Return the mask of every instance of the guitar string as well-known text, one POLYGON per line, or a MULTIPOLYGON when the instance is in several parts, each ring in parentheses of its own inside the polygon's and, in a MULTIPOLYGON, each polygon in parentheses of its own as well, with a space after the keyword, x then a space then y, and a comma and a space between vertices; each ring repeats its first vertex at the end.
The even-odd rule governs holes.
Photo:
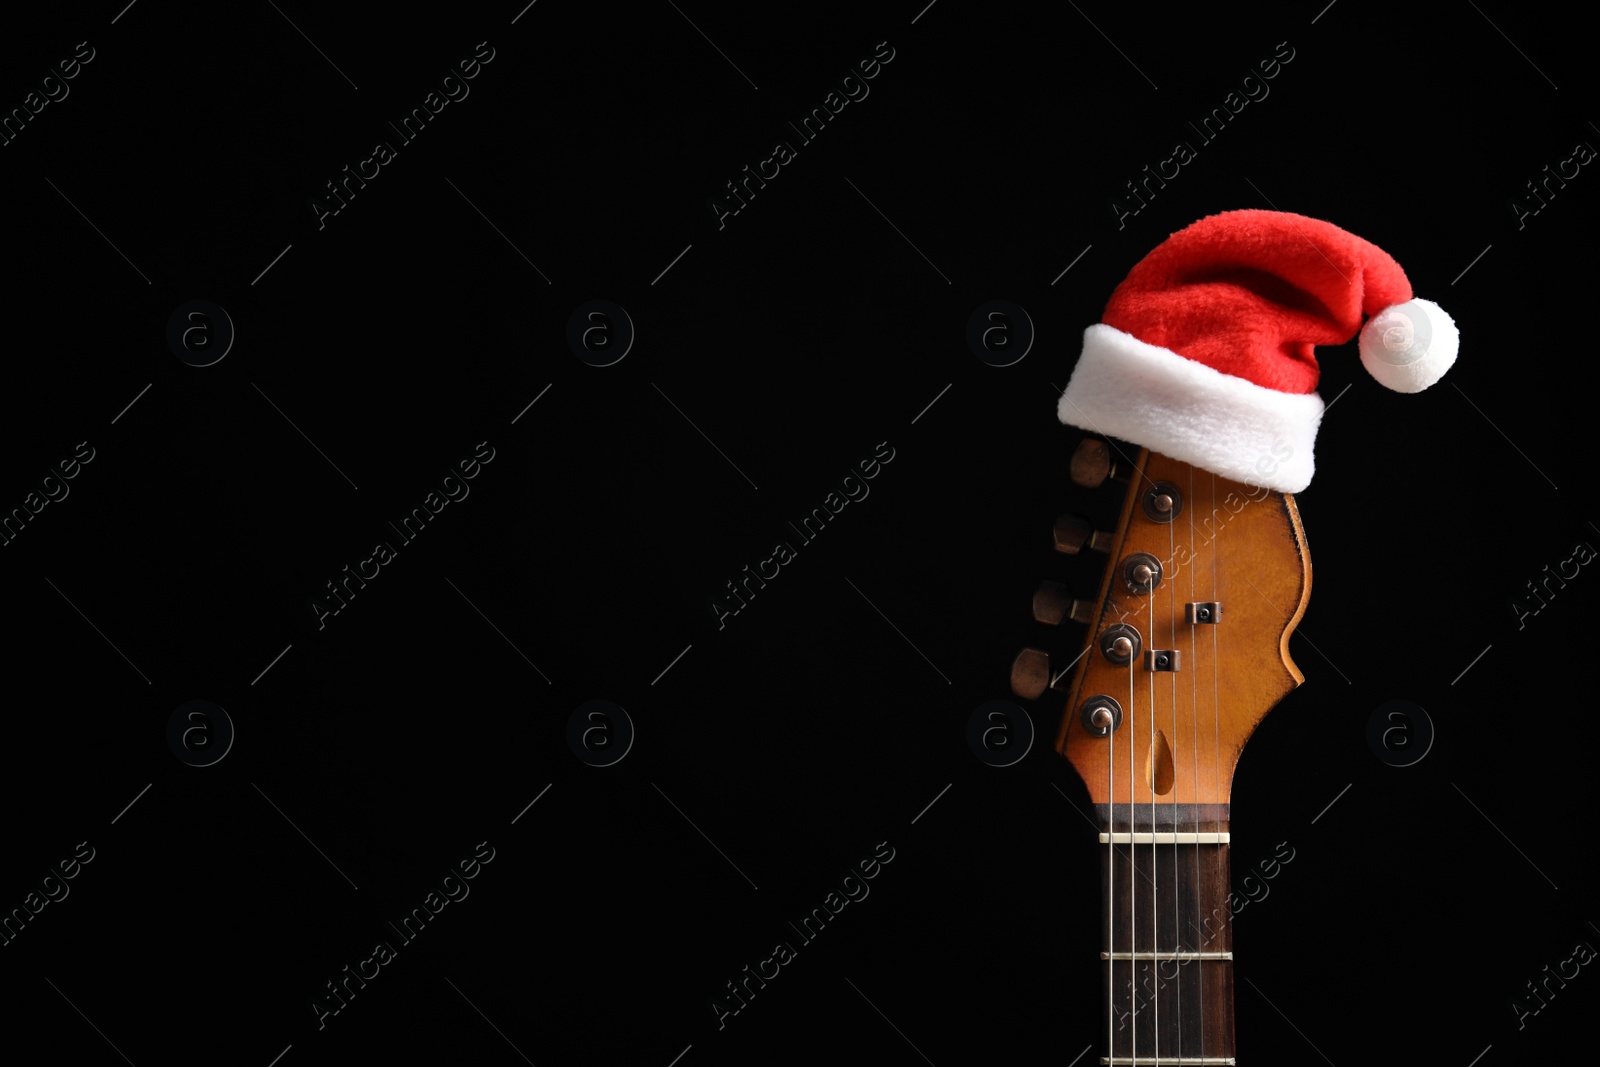
MULTIPOLYGON (((1160 996, 1162 984, 1160 961, 1161 943, 1159 921, 1158 796, 1156 790, 1156 740, 1159 722, 1157 707, 1155 672, 1147 670, 1149 677, 1151 743, 1147 751, 1147 785, 1150 791, 1151 868, 1149 880, 1152 886, 1149 969, 1145 973, 1146 978, 1153 974, 1152 992, 1152 1023, 1154 1046, 1153 1059, 1160 1064, 1160 996)), ((1154 578, 1148 596, 1148 612, 1146 653, 1152 650, 1147 646, 1155 643, 1155 613, 1156 603, 1155 582, 1154 578)), ((1141 473, 1152 491, 1158 488, 1149 475, 1148 464, 1153 454, 1146 452, 1146 467, 1141 473)), ((1130 855, 1136 857, 1136 849, 1130 836, 1130 855)), ((1136 671, 1134 656, 1129 665, 1131 674, 1136 671)), ((1132 812, 1132 782, 1130 782, 1130 816, 1132 812)), ((1137 1055, 1131 1058, 1137 1064, 1137 1055)), ((1130 818, 1130 831, 1134 828, 1130 818)))
POLYGON ((1107 727, 1108 749, 1108 814, 1107 895, 1108 917, 1107 923, 1108 957, 1107 979, 1108 987, 1108 1034, 1107 1063, 1114 1061, 1115 1007, 1115 908, 1115 801, 1114 771, 1115 763, 1114 738, 1116 725, 1113 717, 1107 727))
MULTIPOLYGON (((1132 835, 1135 823, 1135 676, 1134 657, 1129 658, 1129 699, 1125 719, 1129 729, 1129 845, 1130 871, 1127 879, 1130 895, 1130 956, 1137 956, 1137 854, 1132 835)), ((1108 925, 1112 927, 1108 938, 1109 990, 1114 990, 1115 962, 1114 956, 1115 932, 1110 901, 1114 899, 1115 836, 1116 828, 1114 778, 1108 774, 1108 925)), ((1137 1064, 1137 960, 1130 958, 1130 1054, 1129 1061, 1137 1064)), ((1115 1061, 1115 999, 1113 995, 1108 1014, 1108 1039, 1107 1062, 1115 1061)), ((1145 471, 1149 455, 1148 449, 1141 449, 1138 460, 1128 465, 1145 482, 1151 481, 1145 471)), ((1108 446, 1126 463, 1128 458, 1102 433, 1108 446)), ((1114 767, 1114 742, 1108 746, 1108 759, 1114 767)), ((1152 740, 1154 735, 1154 692, 1152 686, 1152 740)), ((1108 730, 1108 742, 1116 729, 1114 720, 1108 730)), ((1153 624, 1153 598, 1152 594, 1152 628, 1153 624)))
MULTIPOLYGON (((1133 843, 1134 815, 1133 769, 1135 721, 1133 664, 1130 656, 1129 669, 1129 698, 1124 720, 1129 728, 1129 845, 1130 869, 1127 881, 1130 895, 1129 910, 1130 929, 1129 990, 1130 1010, 1128 1014, 1130 1035, 1130 1061, 1136 1061, 1137 1023, 1137 936, 1137 876, 1136 851, 1133 843)), ((1115 1018, 1116 1014, 1115 981, 1115 926, 1108 917, 1110 928, 1108 956, 1108 987, 1112 992, 1109 1005, 1107 1063, 1115 1063, 1115 1018)), ((1115 838, 1117 822, 1113 771, 1108 777, 1108 864, 1113 879, 1116 861, 1115 838)), ((1114 769, 1114 741, 1108 748, 1108 759, 1114 769)), ((1116 726, 1114 719, 1108 731, 1108 739, 1114 736, 1116 726)), ((1133 470, 1143 476, 1143 467, 1135 462, 1133 470)), ((1113 898, 1112 885, 1108 885, 1108 897, 1113 898)), ((1140 460, 1148 453, 1141 452, 1140 460)))
MULTIPOLYGON (((1130 733, 1129 756, 1129 823, 1131 955, 1138 955, 1137 922, 1137 851, 1133 835, 1136 823, 1135 740, 1137 733, 1132 719, 1136 697, 1136 657, 1129 657, 1129 719, 1130 733)), ((1154 788, 1154 767, 1153 756, 1158 722, 1156 709, 1155 676, 1150 673, 1151 735, 1150 764, 1152 856, 1151 871, 1146 880, 1152 884, 1151 933, 1152 957, 1159 953, 1158 844, 1156 835, 1157 798, 1154 788)), ((1129 1062, 1137 1063, 1137 986, 1140 975, 1136 958, 1130 961, 1130 998, 1133 1010, 1133 1041, 1129 1062)), ((1154 1061, 1160 1063, 1159 1036, 1160 962, 1153 957, 1150 961, 1156 979, 1152 990, 1153 1024, 1156 1046, 1154 1061)), ((1151 454, 1146 448, 1139 454, 1144 464, 1134 466, 1142 481, 1153 489, 1156 485, 1147 472, 1151 454)), ((1148 643, 1154 641, 1155 591, 1153 587, 1149 593, 1148 643)))
MULTIPOLYGON (((1223 797, 1221 778, 1220 711, 1219 667, 1220 663, 1220 618, 1213 618, 1210 627, 1213 639, 1212 673, 1214 690, 1213 697, 1214 740, 1213 787, 1217 798, 1223 797)), ((1211 550, 1213 566, 1212 601, 1220 603, 1220 593, 1218 573, 1220 551, 1215 543, 1217 532, 1212 533, 1211 550)), ((1219 834, 1215 844, 1214 855, 1217 877, 1215 884, 1220 893, 1226 886, 1223 856, 1223 845, 1219 834)), ((1211 477, 1210 508, 1215 513, 1216 476, 1213 472, 1211 477)), ((1230 808, 1222 805, 1219 799, 1219 815, 1230 808)), ((1224 1018, 1224 1034, 1228 1033, 1228 1023, 1224 1018)), ((1231 922, 1231 908, 1226 919, 1231 922)), ((1219 944, 1218 951, 1223 950, 1223 946, 1219 944)))
MULTIPOLYGON (((1138 956, 1137 922, 1137 850, 1134 834, 1137 819, 1135 758, 1137 733, 1131 717, 1136 700, 1136 656, 1131 656, 1128 664, 1129 672, 1130 743, 1129 748, 1129 833, 1131 915, 1130 950, 1134 957, 1138 956)), ((1159 950, 1157 845, 1156 828, 1156 796, 1153 786, 1155 776, 1151 774, 1151 802, 1152 864, 1147 880, 1152 884, 1151 931, 1152 957, 1159 950)), ((1134 1010, 1133 1039, 1129 1062, 1138 1064, 1136 1014, 1140 973, 1138 965, 1142 960, 1130 959, 1130 997, 1134 1010)), ((1159 996, 1160 980, 1159 961, 1151 958, 1156 979, 1152 994, 1152 1024, 1156 1044, 1155 1061, 1159 1064, 1159 996)), ((1154 673, 1150 673, 1151 751, 1153 755, 1157 724, 1154 673)), ((1139 454, 1144 463, 1136 468, 1141 479, 1153 489, 1156 485, 1147 472, 1152 453, 1146 448, 1139 454)), ((1155 593, 1153 585, 1149 593, 1149 616, 1146 645, 1154 640, 1155 593)), ((1142 494, 1145 490, 1141 487, 1131 490, 1142 494)))
MULTIPOLYGON (((1129 845, 1130 871, 1128 879, 1130 890, 1130 956, 1138 955, 1137 920, 1137 852, 1133 836, 1136 822, 1135 745, 1136 657, 1129 657, 1129 703, 1127 717, 1129 728, 1129 845)), ((1146 880, 1152 883, 1152 956, 1159 948, 1159 935, 1156 869, 1158 844, 1155 836, 1156 800, 1152 774, 1151 806, 1152 870, 1146 880)), ((1130 1025, 1131 1035, 1130 1062, 1137 1063, 1138 959, 1130 959, 1130 1025)), ((1152 990, 1153 1020, 1157 1048, 1155 1061, 1159 1063, 1159 1001, 1160 971, 1156 965, 1156 987, 1152 990)), ((1153 489, 1155 484, 1148 474, 1149 450, 1141 450, 1140 458, 1145 464, 1134 464, 1134 471, 1153 489)), ((1151 740, 1153 753, 1157 727, 1154 677, 1151 673, 1151 740)), ((1115 813, 1114 793, 1110 793, 1111 828, 1108 836, 1114 852, 1115 813)), ((1150 614, 1147 633, 1154 639, 1154 616, 1155 598, 1153 588, 1150 593, 1150 614)), ((1113 1047, 1108 1052, 1108 1059, 1115 1059, 1113 1047)))
MULTIPOLYGON (((1156 671, 1145 670, 1149 677, 1151 740, 1147 753, 1148 783, 1150 798, 1152 904, 1150 937, 1152 948, 1151 970, 1155 973, 1152 992, 1155 1049, 1154 1056, 1158 1064, 1160 1059, 1159 1037, 1159 1012, 1161 981, 1160 963, 1159 906, 1158 832, 1156 780, 1156 740, 1158 732, 1158 721, 1156 695, 1156 671)), ((1149 644, 1155 644, 1155 579, 1148 594, 1149 620, 1148 626, 1149 644)))
MULTIPOLYGON (((1161 981, 1158 955, 1160 950, 1159 921, 1159 881, 1157 807, 1154 754, 1158 723, 1154 672, 1146 671, 1149 675, 1150 713, 1150 744, 1146 757, 1150 795, 1151 868, 1148 879, 1152 886, 1150 939, 1151 949, 1150 969, 1142 973, 1141 977, 1155 976, 1152 988, 1152 1026, 1155 1049, 1153 1056, 1155 1062, 1160 1063, 1160 1032, 1159 1014, 1161 981)), ((1130 861, 1136 872, 1137 850, 1133 837, 1136 821, 1134 804, 1136 785, 1133 772, 1134 746, 1130 735, 1130 861)), ((1148 594, 1148 617, 1145 643, 1147 652, 1155 640, 1155 589, 1153 581, 1148 594)), ((1130 657, 1130 705, 1135 702, 1135 679, 1137 671, 1136 657, 1130 657)), ((1140 472, 1143 480, 1153 491, 1156 487, 1147 470, 1152 453, 1145 451, 1145 466, 1140 472)), ((1137 936, 1132 943, 1133 955, 1138 956, 1137 936)), ((1134 960, 1133 973, 1140 976, 1138 963, 1143 961, 1134 960)), ((1137 1065, 1136 1044, 1130 1060, 1137 1065)), ((1137 1002, 1137 987, 1133 995, 1137 1002)))
MULTIPOLYGON (((1151 797, 1151 870, 1147 879, 1152 885, 1151 920, 1150 940, 1152 956, 1159 951, 1157 842, 1156 831, 1156 798, 1153 772, 1150 777, 1151 797)), ((1137 822, 1135 805, 1136 777, 1134 766, 1136 730, 1130 728, 1129 760, 1130 832, 1129 852, 1132 871, 1137 874, 1137 849, 1133 835, 1137 822)), ((1156 976, 1152 996, 1152 1025, 1156 1048, 1154 1058, 1159 1064, 1159 962, 1153 958, 1149 961, 1156 976)), ((1158 723, 1155 696, 1155 677, 1150 673, 1150 714, 1151 746, 1147 755, 1147 763, 1151 762, 1158 723)), ((1146 631, 1146 647, 1154 640, 1154 620, 1155 598, 1153 585, 1149 592, 1149 618, 1146 631)), ((1137 655, 1129 660, 1130 708, 1136 703, 1137 655)), ((1136 933, 1137 913, 1137 883, 1130 881, 1133 895, 1134 928, 1131 944, 1132 954, 1137 957, 1139 951, 1136 933)), ((1156 484, 1149 476, 1148 467, 1153 454, 1147 449, 1140 454, 1145 464, 1139 468, 1140 478, 1154 490, 1156 484)), ((1130 972, 1136 979, 1132 993, 1133 1004, 1137 1006, 1137 979, 1142 978, 1138 965, 1141 961, 1136 958, 1130 961, 1130 972)), ((1137 1029, 1135 1025, 1130 1062, 1137 1064, 1137 1029)), ((1142 494, 1142 487, 1134 491, 1142 494)))
MULTIPOLYGON (((1191 724, 1193 748, 1194 799, 1196 816, 1195 830, 1199 832, 1200 788, 1198 744, 1199 728, 1198 703, 1198 642, 1195 622, 1191 618, 1190 625, 1191 648, 1195 661, 1191 666, 1191 724)), ((1198 1019, 1201 1059, 1206 1058, 1205 1030, 1204 961, 1197 961, 1196 981, 1200 1008, 1198 1019)), ((1195 508, 1194 467, 1189 465, 1188 510, 1189 514, 1191 563, 1195 562, 1192 555, 1197 551, 1194 521, 1195 508)), ((1197 841, 1194 850, 1195 873, 1194 890, 1196 918, 1200 918, 1200 856, 1202 849, 1197 841)), ((1190 567, 1191 589, 1191 602, 1198 603, 1196 565, 1190 567)), ((1196 951, 1203 951, 1197 941, 1196 951)))
MULTIPOLYGON (((1116 1003, 1115 989, 1116 963, 1115 953, 1116 929, 1114 918, 1116 850, 1115 837, 1117 823, 1114 770, 1115 764, 1114 736, 1117 725, 1113 716, 1107 728, 1108 751, 1107 894, 1108 918, 1107 952, 1108 1020, 1107 1063, 1115 1063, 1116 1003)), ((1130 943, 1136 948, 1136 920, 1137 902, 1135 853, 1132 843, 1133 813, 1132 773, 1134 708, 1133 703, 1133 674, 1130 660, 1129 686, 1130 692, 1125 718, 1130 731, 1130 849, 1130 872, 1127 880, 1130 893, 1130 943)), ((1137 1003, 1132 982, 1136 961, 1130 958, 1130 1035, 1133 1039, 1130 1060, 1136 1060, 1136 1023, 1137 1003)), ((1103 434, 1108 446, 1126 463, 1128 458, 1103 434)), ((1129 466, 1142 476, 1142 467, 1136 462, 1129 466)))
POLYGON ((1135 684, 1134 657, 1130 657, 1128 674, 1129 688, 1128 722, 1130 730, 1129 757, 1129 840, 1130 873, 1128 881, 1130 890, 1130 968, 1130 1061, 1137 1064, 1137 981, 1138 977, 1137 936, 1137 853, 1133 835, 1135 824, 1135 773, 1134 760, 1136 748, 1135 709, 1135 684))

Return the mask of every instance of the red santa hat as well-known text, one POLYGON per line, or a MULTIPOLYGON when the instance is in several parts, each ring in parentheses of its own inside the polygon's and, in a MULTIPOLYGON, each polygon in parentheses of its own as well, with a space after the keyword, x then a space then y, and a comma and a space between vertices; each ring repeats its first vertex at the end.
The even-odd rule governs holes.
POLYGON ((1382 384, 1399 392, 1416 393, 1435 383, 1456 360, 1459 333, 1451 317, 1429 300, 1416 298, 1400 266, 1380 248, 1325 221, 1284 212, 1243 209, 1209 216, 1173 234, 1136 265, 1111 296, 1100 322, 1085 331, 1083 352, 1057 408, 1061 422, 1118 438, 1238 481, 1292 494, 1306 488, 1313 474, 1313 445, 1325 404, 1314 391, 1320 373, 1312 346, 1345 344, 1360 331, 1359 355, 1368 372, 1382 384))

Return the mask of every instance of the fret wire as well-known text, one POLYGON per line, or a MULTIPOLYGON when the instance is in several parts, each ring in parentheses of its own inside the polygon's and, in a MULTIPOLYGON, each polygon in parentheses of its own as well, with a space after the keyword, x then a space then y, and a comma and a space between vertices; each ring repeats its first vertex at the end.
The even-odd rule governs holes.
POLYGON ((1165 952, 1157 950, 1126 953, 1114 953, 1100 952, 1101 960, 1152 959, 1207 960, 1232 960, 1233 956, 1232 951, 1218 952, 1204 952, 1184 950, 1165 952))
POLYGON ((1099 1057, 1099 1064, 1128 1065, 1136 1064, 1141 1065, 1216 1065, 1220 1067, 1224 1065, 1233 1065, 1237 1062, 1234 1057, 1211 1057, 1193 1057, 1177 1059, 1167 1058, 1099 1057))

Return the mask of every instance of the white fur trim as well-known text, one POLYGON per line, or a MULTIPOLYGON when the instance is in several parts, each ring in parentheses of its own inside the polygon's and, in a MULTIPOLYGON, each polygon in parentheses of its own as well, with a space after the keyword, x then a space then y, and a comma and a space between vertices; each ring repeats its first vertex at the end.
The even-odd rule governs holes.
POLYGON ((1414 298, 1388 308, 1372 318, 1361 331, 1359 345, 1362 364, 1378 382, 1393 390, 1404 393, 1420 392, 1439 380, 1456 359, 1460 334, 1450 316, 1435 303, 1421 298, 1414 298))
POLYGON ((1137 339, 1103 323, 1086 329, 1083 352, 1058 406, 1058 417, 1064 423, 1140 445, 1161 454, 1235 480, 1281 492, 1296 493, 1308 486, 1313 473, 1313 444, 1325 405, 1316 393, 1295 394, 1269 389, 1137 339))

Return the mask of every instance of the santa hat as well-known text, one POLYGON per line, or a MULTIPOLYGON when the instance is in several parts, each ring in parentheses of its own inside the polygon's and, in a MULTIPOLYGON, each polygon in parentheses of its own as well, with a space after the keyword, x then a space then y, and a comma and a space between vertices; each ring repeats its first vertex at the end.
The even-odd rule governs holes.
POLYGON ((1292 494, 1307 487, 1314 471, 1312 447, 1325 404, 1314 390, 1320 374, 1312 346, 1346 344, 1359 330, 1361 363, 1382 384, 1398 392, 1416 393, 1435 383, 1457 358, 1458 332, 1452 318, 1431 301, 1415 298, 1401 267, 1379 247, 1322 220, 1284 212, 1243 210, 1211 215, 1173 234, 1138 263, 1113 293, 1100 322, 1085 331, 1083 352, 1057 408, 1062 422, 1136 444, 1235 480, 1292 494))

